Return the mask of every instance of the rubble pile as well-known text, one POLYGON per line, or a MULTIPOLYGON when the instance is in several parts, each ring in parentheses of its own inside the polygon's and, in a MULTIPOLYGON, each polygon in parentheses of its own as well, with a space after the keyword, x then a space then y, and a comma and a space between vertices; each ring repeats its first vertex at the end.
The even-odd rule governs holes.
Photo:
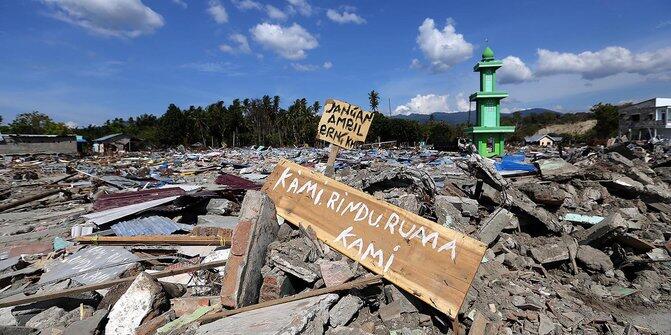
POLYGON ((328 151, 314 148, 238 148, 197 152, 173 151, 71 159, 60 157, 6 157, 0 169, 0 333, 25 334, 579 334, 671 334, 671 162, 670 147, 664 142, 640 144, 629 142, 607 147, 564 148, 563 152, 531 152, 508 166, 483 158, 427 150, 379 149, 342 151, 336 162, 334 179, 394 205, 479 240, 488 247, 456 320, 373 272, 321 241, 310 227, 278 217, 273 201, 259 188, 282 158, 324 173, 328 151))

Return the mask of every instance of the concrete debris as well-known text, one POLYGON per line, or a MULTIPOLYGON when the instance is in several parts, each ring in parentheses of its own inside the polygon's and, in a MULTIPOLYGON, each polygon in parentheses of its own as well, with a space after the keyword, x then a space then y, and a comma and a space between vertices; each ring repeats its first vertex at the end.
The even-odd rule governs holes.
POLYGON ((154 278, 147 274, 140 273, 124 294, 114 305, 109 313, 108 320, 105 330, 106 334, 117 334, 121 335, 126 334, 132 335, 144 320, 150 319, 159 315, 158 311, 165 307, 168 302, 163 291, 162 287, 154 278))
POLYGON ((419 148, 377 148, 340 151, 335 179, 387 202, 478 239, 489 246, 456 320, 452 323, 442 313, 389 282, 312 297, 264 308, 250 306, 336 287, 371 275, 364 267, 316 239, 308 224, 278 217, 273 203, 258 189, 281 157, 322 170, 329 150, 313 148, 240 148, 131 153, 116 156, 71 158, 44 156, 6 157, 0 170, 0 228, 0 334, 154 334, 160 329, 165 334, 531 334, 670 334, 671 280, 671 145, 666 141, 652 142, 626 142, 605 148, 598 146, 564 147, 561 155, 552 148, 521 147, 516 162, 538 166, 523 173, 497 170, 497 160, 419 148), (105 235, 186 235, 217 238, 218 244, 205 246, 121 245, 83 245, 71 237, 86 235, 100 242, 105 235), (14 299, 55 293, 127 277, 132 279, 107 288, 54 297, 17 305, 3 305, 14 299), (166 276, 158 281, 148 274, 176 270, 225 259, 227 265, 166 276), (206 323, 197 319, 221 311, 221 304, 226 310, 247 306, 250 310, 206 323))

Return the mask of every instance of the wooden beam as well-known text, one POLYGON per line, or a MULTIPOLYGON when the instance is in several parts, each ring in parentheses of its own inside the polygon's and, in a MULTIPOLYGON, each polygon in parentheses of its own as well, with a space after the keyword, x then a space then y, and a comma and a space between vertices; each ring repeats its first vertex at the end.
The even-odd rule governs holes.
MULTIPOLYGON (((40 301, 50 300, 55 298, 66 297, 78 293, 87 292, 95 290, 107 288, 122 283, 135 281, 135 276, 112 280, 100 283, 81 286, 53 292, 49 292, 27 296, 23 296, 12 299, 12 298, 0 300, 0 308, 25 304, 40 301)), ((224 266, 227 261, 215 261, 187 267, 179 269, 167 270, 157 272, 149 275, 155 278, 160 278, 207 269, 224 266)))
POLYGON ((239 308, 231 310, 227 310, 215 313, 205 315, 197 320, 203 323, 207 323, 226 317, 245 312, 259 309, 304 299, 320 295, 353 289, 366 287, 373 284, 379 283, 383 277, 380 275, 373 275, 375 276, 361 278, 353 281, 330 287, 326 287, 289 296, 239 308))
POLYGON ((230 238, 215 236, 172 235, 154 235, 132 236, 85 236, 77 237, 76 241, 82 244, 105 245, 125 246, 140 245, 167 245, 190 246, 221 246, 230 247, 230 238))
POLYGON ((337 156, 341 148, 333 144, 330 145, 330 150, 324 174, 329 177, 333 176, 335 171, 334 167, 335 161, 336 163, 337 156))
POLYGON ((0 212, 25 204, 51 196, 65 191, 61 189, 54 189, 56 190, 51 190, 35 195, 21 199, 15 201, 4 205, 0 205, 0 212))

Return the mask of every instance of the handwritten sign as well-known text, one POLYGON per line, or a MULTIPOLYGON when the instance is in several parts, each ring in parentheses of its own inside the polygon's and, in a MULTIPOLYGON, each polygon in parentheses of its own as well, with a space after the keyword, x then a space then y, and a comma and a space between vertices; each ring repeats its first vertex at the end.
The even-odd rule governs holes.
POLYGON ((122 247, 116 246, 95 246, 82 249, 60 261, 54 263, 47 268, 47 272, 40 278, 39 283, 57 281, 70 278, 82 284, 94 284, 116 278, 123 272, 132 266, 139 258, 122 247))
POLYGON ((373 113, 364 111, 359 107, 346 102, 332 99, 328 99, 325 104, 323 113, 318 126, 318 139, 323 140, 343 148, 352 149, 357 142, 365 142, 366 137, 373 118, 373 113))
POLYGON ((278 214, 293 224, 312 228, 320 240, 374 272, 380 274, 393 283, 455 319, 486 249, 483 243, 388 203, 378 200, 372 196, 286 160, 281 160, 262 188, 274 202, 278 214))

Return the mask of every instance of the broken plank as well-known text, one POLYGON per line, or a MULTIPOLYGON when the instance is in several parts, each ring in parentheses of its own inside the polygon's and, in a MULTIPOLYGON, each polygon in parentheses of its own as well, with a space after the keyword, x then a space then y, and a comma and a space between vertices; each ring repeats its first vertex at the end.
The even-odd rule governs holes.
MULTIPOLYGON (((101 283, 86 285, 53 292, 48 292, 27 296, 23 296, 12 299, 12 298, 0 300, 0 308, 8 307, 41 301, 49 300, 62 297, 66 297, 77 293, 86 292, 107 288, 122 283, 131 282, 135 280, 135 276, 112 280, 101 283)), ((156 278, 160 278, 172 276, 179 274, 188 273, 196 271, 224 266, 227 261, 215 261, 187 267, 179 269, 165 270, 151 274, 152 277, 156 278)))
POLYGON ((169 245, 192 246, 230 246, 230 239, 218 236, 204 236, 182 235, 154 235, 132 236, 89 236, 76 237, 76 241, 82 244, 105 245, 115 245, 119 246, 138 245, 169 245))
POLYGON ((353 259, 375 273, 381 274, 388 280, 451 317, 456 317, 484 254, 486 247, 483 243, 456 231, 444 227, 415 214, 375 198, 370 195, 286 160, 282 160, 267 179, 263 189, 275 203, 278 214, 294 225, 310 227, 318 238, 341 253, 353 259))

